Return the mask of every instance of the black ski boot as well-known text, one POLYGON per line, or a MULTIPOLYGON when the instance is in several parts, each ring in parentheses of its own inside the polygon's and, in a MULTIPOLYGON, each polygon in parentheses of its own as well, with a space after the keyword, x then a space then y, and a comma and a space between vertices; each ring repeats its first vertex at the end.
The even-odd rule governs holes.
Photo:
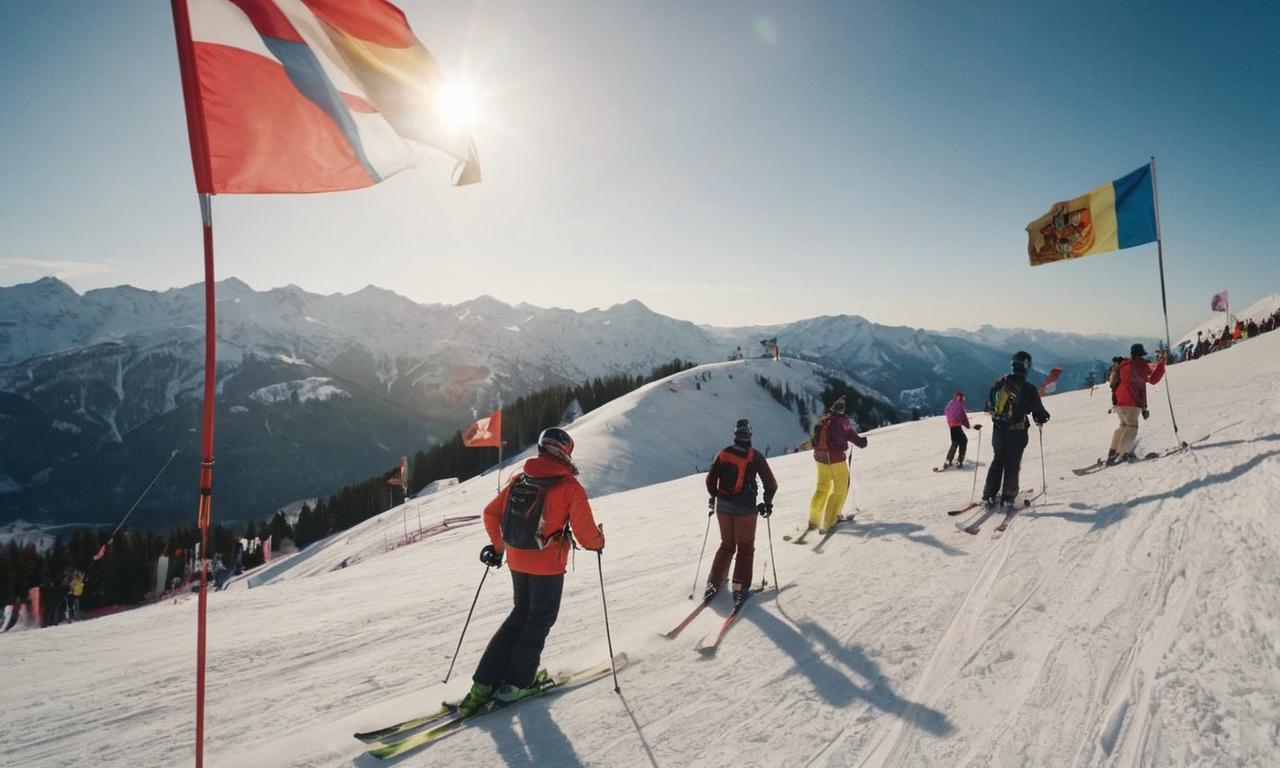
POLYGON ((750 589, 745 586, 733 592, 733 606, 734 610, 740 609, 742 605, 746 602, 750 595, 750 589))
POLYGON ((703 600, 705 602, 711 602, 718 593, 720 589, 720 587, 710 582, 708 582, 704 591, 703 600))
POLYGON ((1105 466, 1113 466, 1119 461, 1119 457, 1118 453, 1114 450, 1109 450, 1108 455, 1105 461, 1105 466))

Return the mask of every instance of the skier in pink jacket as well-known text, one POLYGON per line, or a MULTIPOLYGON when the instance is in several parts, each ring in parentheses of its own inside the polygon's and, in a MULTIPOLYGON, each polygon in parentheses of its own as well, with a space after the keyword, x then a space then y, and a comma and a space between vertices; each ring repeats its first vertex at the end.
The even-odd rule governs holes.
POLYGON ((953 466, 959 468, 963 465, 967 446, 967 437, 963 431, 971 427, 965 408, 965 394, 961 391, 957 391, 952 401, 947 404, 944 410, 944 415, 950 432, 951 442, 943 468, 944 470, 953 466))

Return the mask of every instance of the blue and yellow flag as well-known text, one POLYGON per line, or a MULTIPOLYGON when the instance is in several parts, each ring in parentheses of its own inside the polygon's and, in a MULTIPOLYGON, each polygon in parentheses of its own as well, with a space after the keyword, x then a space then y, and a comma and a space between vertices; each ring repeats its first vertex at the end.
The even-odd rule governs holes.
POLYGON ((1150 163, 1129 174, 1099 187, 1080 197, 1055 203, 1046 214, 1027 225, 1029 262, 1033 266, 1132 247, 1157 240, 1154 189, 1151 168, 1150 163))

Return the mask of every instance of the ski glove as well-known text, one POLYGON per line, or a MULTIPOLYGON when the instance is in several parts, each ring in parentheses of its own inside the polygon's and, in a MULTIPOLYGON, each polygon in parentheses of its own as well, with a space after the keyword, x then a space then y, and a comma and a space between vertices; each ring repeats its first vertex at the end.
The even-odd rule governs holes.
POLYGON ((771 516, 773 509, 772 503, 765 502, 767 503, 761 503, 757 505, 757 511, 761 517, 768 518, 771 516))
POLYGON ((488 567, 500 568, 503 563, 503 553, 499 551, 491 544, 483 546, 480 555, 480 561, 488 567))
POLYGON ((715 496, 710 496, 708 502, 708 517, 709 517, 715 514, 716 500, 717 500, 715 496))
POLYGON ((1149 410, 1148 410, 1144 408, 1141 413, 1142 413, 1142 418, 1145 420, 1149 418, 1149 410))

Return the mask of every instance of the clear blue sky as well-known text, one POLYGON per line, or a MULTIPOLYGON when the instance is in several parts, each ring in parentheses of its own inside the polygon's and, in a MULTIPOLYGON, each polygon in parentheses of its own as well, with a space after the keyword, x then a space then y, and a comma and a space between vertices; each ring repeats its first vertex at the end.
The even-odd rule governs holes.
MULTIPOLYGON (((991 324, 1163 335, 1154 245, 1033 269, 1026 265, 1024 226, 1056 200, 1073 197, 1156 158, 1174 336, 1206 317, 1211 293, 1228 288, 1237 307, 1280 288, 1280 5, 1275 3, 1097 2, 610 3, 401 0, 415 32, 449 70, 466 74, 483 92, 483 119, 474 130, 486 181, 476 187, 449 188, 447 159, 401 174, 371 190, 315 196, 219 197, 215 201, 219 277, 237 276, 259 289, 292 283, 325 294, 380 284, 420 301, 455 302, 487 292, 503 300, 583 309, 638 298, 656 310, 702 323, 741 324, 791 320, 823 313, 857 313, 879 322, 934 328, 991 324)), ((201 280, 199 228, 168 3, 161 1, 64 2, 0 3, 0 153, 0 285, 57 273, 78 289, 128 283, 155 290, 201 280)))

